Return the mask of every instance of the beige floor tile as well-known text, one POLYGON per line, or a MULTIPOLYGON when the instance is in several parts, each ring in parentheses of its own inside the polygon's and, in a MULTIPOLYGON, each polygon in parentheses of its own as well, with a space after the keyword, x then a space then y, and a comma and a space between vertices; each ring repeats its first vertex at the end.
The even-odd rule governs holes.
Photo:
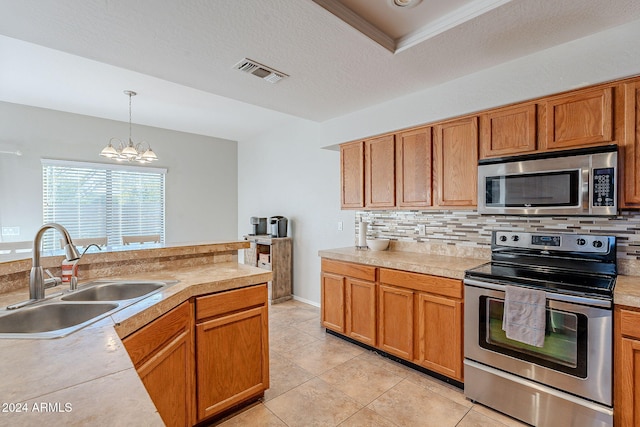
POLYGON ((306 346, 280 353, 285 357, 299 366, 315 375, 319 375, 326 371, 335 367, 361 354, 364 351, 359 347, 335 338, 331 339, 327 338, 326 340, 318 340, 306 346))
POLYGON ((314 375, 279 355, 272 355, 270 362, 270 388, 265 392, 264 401, 271 400, 276 397, 311 379, 314 375))
POLYGON ((513 418, 487 407, 480 404, 473 404, 472 410, 487 417, 492 419, 497 422, 509 427, 525 427, 528 425, 513 418))
POLYGON ((387 419, 392 420, 397 424, 401 426, 416 427, 420 426, 431 427, 455 427, 470 409, 425 388, 419 386, 407 380, 403 381, 374 401, 368 407, 387 419))
POLYGON ((281 353, 314 343, 317 339, 307 334, 292 326, 287 325, 283 325, 278 327, 270 327, 269 336, 269 344, 271 349, 277 352, 281 353))
POLYGON ((296 323, 291 326, 317 339, 324 339, 328 336, 324 328, 323 328, 320 322, 319 318, 315 318, 305 321, 296 323))
POLYGON ((412 372, 416 372, 413 369, 392 360, 386 357, 382 356, 374 351, 366 351, 357 357, 368 361, 379 367, 383 368, 388 371, 397 376, 405 378, 412 372))
POLYGON ((339 425, 341 427, 393 427, 397 425, 381 416, 375 412, 367 408, 364 408, 355 414, 339 425))
POLYGON ((463 419, 456 427, 506 427, 508 426, 494 419, 473 410, 470 410, 467 414, 463 419))
POLYGON ((455 402, 468 408, 472 408, 473 404, 470 400, 465 398, 463 390, 415 370, 411 370, 406 379, 415 384, 437 393, 455 402))
POLYGON ((265 403, 266 407, 290 427, 297 427, 336 426, 360 410, 362 406, 338 390, 318 378, 315 378, 272 400, 265 403))
POLYGON ((278 311, 270 311, 269 316, 270 322, 278 323, 279 322, 285 322, 291 324, 302 322, 307 320, 319 318, 319 312, 312 307, 311 309, 296 307, 292 308, 278 311))
POLYGON ((273 427, 286 427, 286 424, 261 403, 259 403, 222 422, 216 425, 224 427, 244 427, 248 426, 273 427))
POLYGON ((362 405, 368 404, 400 382, 403 378, 395 375, 388 371, 364 359, 358 357, 350 360, 326 372, 318 377, 348 395, 362 405))

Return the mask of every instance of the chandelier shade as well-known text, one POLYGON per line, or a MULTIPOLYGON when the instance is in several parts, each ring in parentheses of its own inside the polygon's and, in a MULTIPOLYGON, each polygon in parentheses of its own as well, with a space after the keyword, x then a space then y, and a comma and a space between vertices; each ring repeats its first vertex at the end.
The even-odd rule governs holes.
POLYGON ((134 143, 132 137, 132 125, 131 102, 131 98, 138 94, 133 91, 127 90, 123 93, 129 97, 129 134, 128 143, 118 138, 111 138, 107 146, 102 149, 100 153, 101 156, 117 161, 126 161, 131 162, 135 161, 141 163, 150 163, 159 159, 149 144, 145 141, 138 143, 134 143))

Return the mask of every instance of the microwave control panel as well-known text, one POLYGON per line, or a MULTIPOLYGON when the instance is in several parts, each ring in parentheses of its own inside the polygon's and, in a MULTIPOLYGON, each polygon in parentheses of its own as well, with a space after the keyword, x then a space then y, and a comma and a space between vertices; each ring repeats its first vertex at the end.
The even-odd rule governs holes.
POLYGON ((597 168, 593 170, 593 180, 592 184, 593 192, 592 206, 600 207, 601 206, 615 206, 615 181, 614 183, 615 175, 614 168, 597 168))

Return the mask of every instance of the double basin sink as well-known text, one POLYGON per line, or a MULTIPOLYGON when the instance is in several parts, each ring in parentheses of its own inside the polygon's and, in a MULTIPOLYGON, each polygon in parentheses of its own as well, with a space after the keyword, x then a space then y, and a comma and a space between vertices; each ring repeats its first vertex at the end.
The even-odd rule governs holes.
POLYGON ((67 335, 132 304, 159 292, 178 282, 176 281, 94 281, 83 286, 77 291, 65 292, 61 296, 18 309, 12 310, 0 310, 0 338, 55 338, 67 335))

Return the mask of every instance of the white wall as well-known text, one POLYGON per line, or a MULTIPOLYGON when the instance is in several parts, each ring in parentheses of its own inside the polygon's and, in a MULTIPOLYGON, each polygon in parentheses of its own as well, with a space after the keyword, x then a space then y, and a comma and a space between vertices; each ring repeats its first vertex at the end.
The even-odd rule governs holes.
MULTIPOLYGON (((0 154, 0 226, 20 226, 21 235, 4 239, 13 241, 32 240, 37 229, 42 223, 42 185, 41 158, 47 158, 107 163, 108 161, 98 155, 111 137, 128 138, 128 123, 15 104, 0 102, 0 151, 21 150, 24 156, 0 154)), ((133 141, 147 140, 161 159, 152 166, 167 168, 166 183, 166 243, 224 240, 235 240, 238 228, 237 199, 237 143, 233 141, 133 124, 133 141)))
POLYGON ((354 212, 340 211, 339 184, 339 152, 320 149, 323 144, 319 137, 320 127, 317 123, 301 120, 287 127, 238 145, 239 167, 238 186, 240 195, 238 209, 239 220, 238 236, 248 234, 251 229, 249 218, 254 215, 266 217, 281 215, 289 219, 289 236, 293 237, 294 255, 294 273, 293 286, 296 297, 306 301, 318 303, 320 299, 319 281, 320 261, 317 255, 318 249, 352 245, 354 232, 354 212), (344 223, 344 231, 338 231, 337 225, 340 220, 344 223))
POLYGON ((294 294, 298 297, 320 303, 318 250, 354 245, 354 213, 339 208, 339 153, 321 147, 510 103, 571 89, 576 87, 640 73, 640 20, 595 35, 540 52, 430 89, 381 104, 319 124, 314 124, 301 120, 275 133, 239 143, 239 235, 246 234, 249 229, 249 217, 256 215, 283 215, 294 218, 294 294), (337 233, 335 223, 341 219, 345 221, 345 230, 337 233))

